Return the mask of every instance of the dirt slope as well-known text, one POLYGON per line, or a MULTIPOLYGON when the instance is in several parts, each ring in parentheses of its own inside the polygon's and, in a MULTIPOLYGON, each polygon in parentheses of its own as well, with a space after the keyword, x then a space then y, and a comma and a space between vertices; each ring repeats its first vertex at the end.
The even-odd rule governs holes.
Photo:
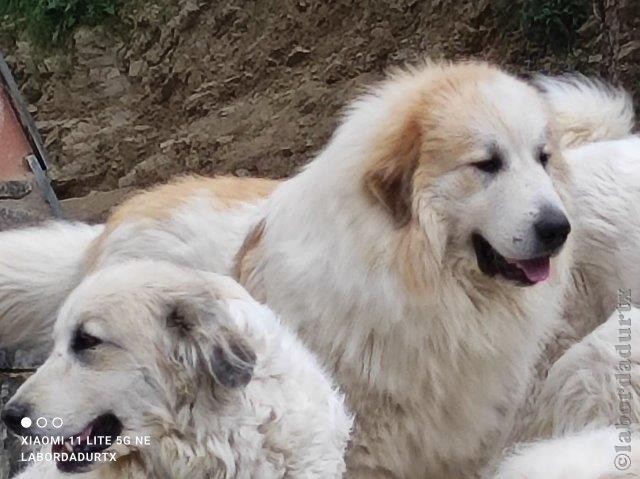
POLYGON ((133 30, 117 33, 96 29, 78 31, 70 50, 40 58, 23 42, 3 45, 35 112, 56 166, 53 173, 58 194, 63 197, 82 196, 90 191, 151 184, 180 172, 225 173, 279 177, 291 174, 324 144, 335 125, 339 109, 366 84, 378 79, 388 67, 416 62, 428 55, 437 58, 477 57, 490 59, 521 73, 539 70, 561 71, 574 69, 621 78, 627 88, 640 90, 640 22, 629 7, 606 0, 579 29, 577 46, 567 53, 547 53, 543 45, 531 42, 519 29, 506 30, 495 2, 389 0, 316 2, 305 0, 197 2, 193 0, 167 0, 166 7, 147 7, 135 13, 133 30))

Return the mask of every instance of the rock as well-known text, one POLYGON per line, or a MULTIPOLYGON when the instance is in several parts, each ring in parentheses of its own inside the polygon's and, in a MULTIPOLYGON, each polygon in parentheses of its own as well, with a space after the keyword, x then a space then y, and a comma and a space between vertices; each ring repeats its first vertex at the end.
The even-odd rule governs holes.
POLYGON ((163 142, 159 145, 161 150, 166 150, 168 149, 175 144, 176 144, 177 140, 173 139, 170 139, 163 142))
POLYGON ((29 194, 32 190, 31 184, 27 181, 2 181, 0 184, 0 199, 20 199, 29 194))
POLYGON ((48 73, 55 73, 62 74, 70 67, 69 62, 67 58, 61 54, 53 55, 44 59, 43 63, 48 73))
POLYGON ((234 135, 226 135, 218 137, 215 141, 215 145, 218 146, 223 146, 232 143, 234 140, 234 135))
POLYGON ((34 78, 35 77, 31 77, 27 83, 23 86, 21 90, 25 98, 28 103, 36 103, 42 96, 42 91, 40 85, 38 85, 34 78))
POLYGON ((13 359, 11 362, 11 368, 22 370, 34 370, 45 361, 49 353, 48 349, 37 347, 39 348, 19 349, 14 352, 13 359))
POLYGON ((125 77, 119 76, 110 78, 104 82, 104 94, 108 97, 117 97, 125 93, 129 88, 129 83, 125 77))
MULTIPOLYGON (((99 27, 81 27, 75 31, 73 38, 77 57, 81 63, 84 61, 88 63, 96 61, 96 59, 102 57, 113 40, 112 36, 105 33, 103 29, 99 27)), ((98 59, 98 63, 102 62, 98 59)))
POLYGON ((296 66, 305 60, 310 54, 310 50, 300 47, 296 47, 287 57, 285 64, 290 67, 296 66))
POLYGON ((308 114, 314 111, 317 105, 316 104, 313 100, 305 100, 299 103, 299 111, 303 114, 308 114))
POLYGON ((128 75, 131 77, 140 77, 148 71, 148 67, 147 63, 143 60, 135 60, 130 63, 128 75))
MULTIPOLYGON (((23 449, 20 445, 20 439, 13 435, 8 434, 3 423, 0 423, 0 448, 3 452, 0 455, 0 478, 5 479, 14 475, 26 466, 26 463, 18 460, 20 453, 23 449)), ((13 395, 19 387, 28 377, 30 373, 22 372, 18 372, 14 373, 10 372, 0 371, 0 409, 4 406, 13 395)))
MULTIPOLYGON (((89 189, 93 188, 103 180, 108 169, 109 165, 104 163, 98 163, 94 160, 91 167, 87 164, 77 163, 73 163, 60 168, 54 165, 49 171, 49 175, 53 187, 57 194, 62 198, 66 198, 81 195, 89 189)), ((87 159, 94 157, 91 150, 83 151, 87 159)))
POLYGON ((138 164, 137 166, 118 181, 119 188, 123 188, 152 183, 165 180, 176 174, 177 169, 175 160, 164 154, 160 153, 152 156, 138 164))
POLYGON ((62 210, 66 219, 91 223, 97 223, 105 221, 112 209, 119 204, 135 193, 135 189, 130 187, 126 187, 110 191, 94 191, 83 197, 71 198, 61 201, 62 210))
POLYGON ((48 217, 41 214, 19 206, 15 206, 11 207, 7 206, 0 206, 0 231, 14 228, 18 226, 33 225, 39 223, 48 217))
POLYGON ((618 55, 618 60, 623 59, 634 52, 640 50, 640 40, 633 40, 621 46, 618 55))

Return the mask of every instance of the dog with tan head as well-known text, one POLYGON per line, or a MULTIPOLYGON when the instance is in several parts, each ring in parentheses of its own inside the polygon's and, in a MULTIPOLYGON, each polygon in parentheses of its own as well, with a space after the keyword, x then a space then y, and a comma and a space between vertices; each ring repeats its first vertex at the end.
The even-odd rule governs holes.
POLYGON ((546 104, 533 87, 484 63, 431 64, 421 69, 395 75, 352 106, 326 149, 302 173, 280 186, 269 199, 261 236, 240 260, 241 280, 285 317, 335 373, 357 415, 356 433, 347 463, 352 477, 473 477, 501 445, 503 435, 522 396, 541 343, 559 317, 571 253, 569 179, 546 104))
MULTIPOLYGON (((274 308, 322 358, 347 392, 347 400, 357 414, 356 433, 347 462, 353 477, 471 477, 500 446, 505 427, 524 391, 542 340, 558 318, 570 254, 568 176, 545 101, 533 87, 495 68, 482 63, 436 64, 397 74, 354 103, 324 151, 297 176, 281 184, 265 202, 250 202, 253 206, 224 207, 209 201, 212 229, 220 215, 240 215, 248 224, 216 254, 237 259, 232 270, 251 293, 274 308)), ((121 218, 94 253, 95 267, 138 254, 143 249, 149 257, 175 257, 177 251, 199 251, 204 258, 207 246, 175 237, 196 222, 206 238, 220 238, 202 218, 202 193, 193 188, 189 202, 178 202, 161 218, 121 218), (173 231, 166 242, 150 241, 161 232, 173 231)), ((183 254, 178 260, 190 265, 190 258, 183 254)), ((131 203, 142 205, 144 195, 131 203)))

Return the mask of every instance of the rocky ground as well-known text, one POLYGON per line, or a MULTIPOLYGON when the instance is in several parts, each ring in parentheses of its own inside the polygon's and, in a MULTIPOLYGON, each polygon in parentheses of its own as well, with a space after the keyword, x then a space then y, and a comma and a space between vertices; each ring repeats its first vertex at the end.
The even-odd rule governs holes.
POLYGON ((23 41, 7 38, 3 47, 34 112, 53 160, 53 181, 60 198, 80 197, 94 191, 110 191, 147 185, 183 172, 222 173, 284 177, 298 170, 325 142, 336 124, 339 110, 366 85, 380 78, 386 69, 426 58, 487 58, 519 73, 578 70, 618 80, 636 92, 640 87, 640 1, 604 0, 589 6, 589 15, 579 26, 573 48, 557 51, 548 47, 551 40, 520 29, 505 1, 338 0, 331 2, 311 2, 307 0, 272 0, 207 2, 194 0, 162 0, 161 4, 144 2, 131 15, 126 31, 98 28, 78 30, 67 49, 42 52, 23 41))

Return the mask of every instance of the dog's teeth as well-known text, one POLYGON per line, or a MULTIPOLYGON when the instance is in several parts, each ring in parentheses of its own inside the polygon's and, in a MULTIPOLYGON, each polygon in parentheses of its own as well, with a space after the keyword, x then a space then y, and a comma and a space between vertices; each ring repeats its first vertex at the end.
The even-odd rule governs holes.
POLYGON ((70 443, 66 442, 65 441, 64 445, 68 452, 73 452, 73 448, 70 443))

